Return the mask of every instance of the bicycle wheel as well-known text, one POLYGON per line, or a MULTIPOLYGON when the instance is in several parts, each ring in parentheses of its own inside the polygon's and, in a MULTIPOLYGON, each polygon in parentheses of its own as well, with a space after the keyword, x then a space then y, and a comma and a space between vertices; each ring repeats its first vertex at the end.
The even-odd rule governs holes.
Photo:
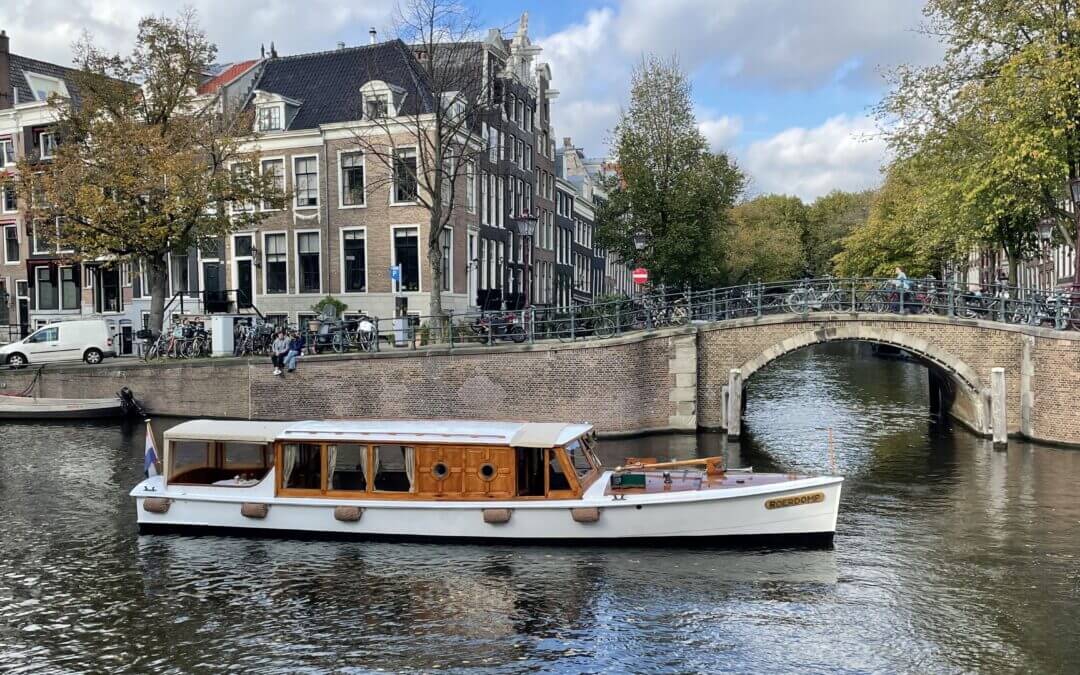
POLYGON ((593 333, 596 337, 603 338, 610 337, 615 334, 615 323, 610 317, 602 317, 594 321, 593 326, 593 333))
POLYGON ((1080 331, 1080 306, 1074 306, 1063 311, 1064 315, 1064 329, 1069 330, 1080 331))
POLYGON ((348 335, 345 331, 339 331, 334 333, 331 340, 333 350, 337 353, 342 353, 348 351, 350 341, 348 335))
POLYGON ((786 307, 790 313, 804 314, 809 312, 810 304, 806 294, 797 291, 790 294, 786 300, 786 307))
POLYGON ((670 315, 669 324, 675 326, 680 326, 689 322, 689 314, 686 307, 680 305, 672 308, 670 315))

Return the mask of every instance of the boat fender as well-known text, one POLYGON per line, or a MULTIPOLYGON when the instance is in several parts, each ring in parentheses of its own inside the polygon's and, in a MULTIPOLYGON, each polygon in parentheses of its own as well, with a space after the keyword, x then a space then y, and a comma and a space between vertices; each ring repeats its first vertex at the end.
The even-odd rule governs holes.
POLYGON ((339 505, 334 508, 334 518, 339 521, 346 522, 356 522, 360 520, 364 509, 354 506, 339 505))
POLYGON ((508 508, 498 508, 496 509, 483 509, 483 519, 485 523, 492 524, 508 523, 511 517, 512 510, 508 508))
POLYGON ((143 510, 150 513, 164 514, 168 511, 171 503, 171 500, 167 498, 153 497, 143 499, 143 510))
POLYGON ((600 507, 581 507, 579 508, 571 508, 571 514, 574 521, 581 523, 590 523, 597 522, 600 517, 600 507))
POLYGON ((269 509, 269 505, 264 503, 254 503, 246 502, 241 504, 241 513, 244 517, 256 519, 262 519, 266 517, 269 509))

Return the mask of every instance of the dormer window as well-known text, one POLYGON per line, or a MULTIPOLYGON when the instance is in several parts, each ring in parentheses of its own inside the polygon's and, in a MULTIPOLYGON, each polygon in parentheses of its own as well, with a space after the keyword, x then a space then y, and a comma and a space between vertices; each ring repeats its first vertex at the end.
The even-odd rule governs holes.
POLYGON ((278 131, 283 130, 284 105, 280 104, 273 104, 269 105, 263 105, 258 107, 258 122, 257 127, 259 131, 278 131))
POLYGON ((66 85, 63 80, 57 78, 30 72, 24 72, 25 79, 37 101, 46 102, 52 93, 65 98, 70 98, 66 85))
POLYGON ((397 116, 403 102, 405 94, 403 89, 379 80, 373 80, 364 84, 360 89, 361 99, 361 110, 363 118, 369 120, 380 119, 397 116))
POLYGON ((387 117, 389 109, 389 96, 384 94, 371 94, 364 97, 366 119, 379 119, 387 117))

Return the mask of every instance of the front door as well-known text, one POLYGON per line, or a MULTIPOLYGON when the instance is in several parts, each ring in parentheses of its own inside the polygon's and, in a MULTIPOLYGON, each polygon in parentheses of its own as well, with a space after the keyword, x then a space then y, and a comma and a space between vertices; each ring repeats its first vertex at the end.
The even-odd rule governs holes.
POLYGON ((227 301, 224 291, 224 281, 221 264, 217 262, 204 262, 203 267, 203 280, 205 292, 204 301, 204 307, 207 312, 211 313, 227 311, 227 301))
POLYGON ((236 261, 237 281, 237 305, 239 309, 246 309, 253 306, 253 294, 254 284, 253 265, 250 259, 236 261))
POLYGON ((30 332, 30 316, 28 290, 28 286, 27 281, 23 280, 16 281, 16 291, 18 310, 18 321, 20 329, 20 339, 27 337, 30 332))

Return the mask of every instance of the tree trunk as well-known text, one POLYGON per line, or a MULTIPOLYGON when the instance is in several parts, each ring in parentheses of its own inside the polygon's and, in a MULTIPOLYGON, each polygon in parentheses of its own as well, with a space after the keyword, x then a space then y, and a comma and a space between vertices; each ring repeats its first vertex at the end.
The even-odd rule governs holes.
POLYGON ((1013 253, 1006 249, 1006 253, 1008 262, 1008 283, 1010 287, 1018 287, 1018 266, 1019 262, 1017 257, 1013 253))
POLYGON ((165 302, 167 291, 167 267, 165 254, 159 254, 146 260, 151 297, 149 323, 149 328, 157 333, 162 332, 163 326, 165 302))
POLYGON ((442 267, 442 253, 441 246, 431 245, 428 251, 428 258, 431 269, 430 311, 431 312, 430 325, 431 330, 430 334, 433 342, 441 342, 443 310, 441 297, 444 271, 442 267))

